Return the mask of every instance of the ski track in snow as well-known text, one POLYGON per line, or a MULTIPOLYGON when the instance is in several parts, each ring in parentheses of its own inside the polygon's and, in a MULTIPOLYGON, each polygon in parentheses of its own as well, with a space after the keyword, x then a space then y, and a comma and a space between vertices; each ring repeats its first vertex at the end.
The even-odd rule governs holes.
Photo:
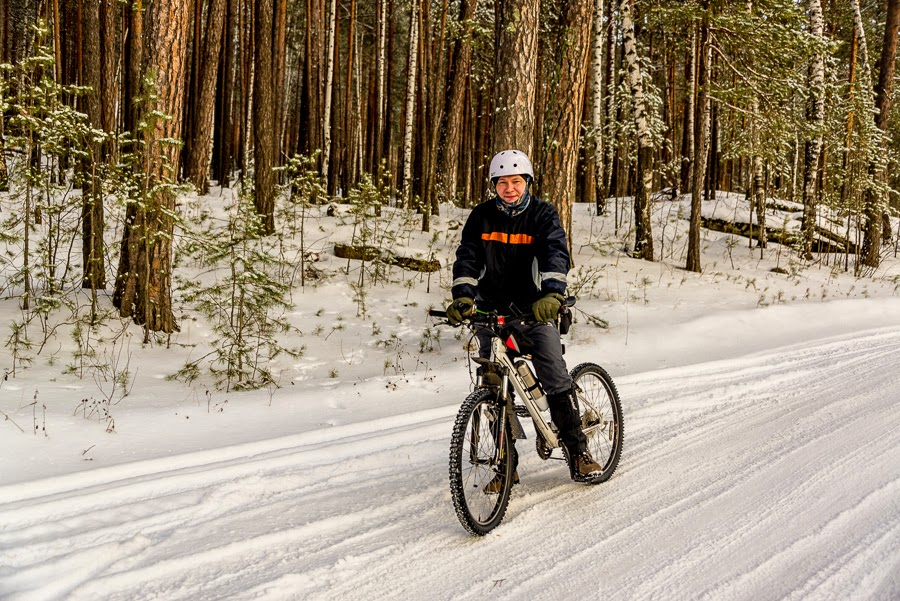
POLYGON ((276 599, 559 599, 569 598, 758 600, 777 599, 899 599, 900 587, 900 327, 808 343, 734 359, 633 375, 617 381, 625 412, 625 445, 618 471, 610 481, 595 488, 575 485, 560 461, 542 462, 533 451, 533 435, 519 443, 521 484, 515 490, 503 525, 483 539, 465 535, 453 512, 446 475, 448 441, 456 406, 426 411, 249 444, 114 467, 0 488, 0 598, 7 600, 276 599))

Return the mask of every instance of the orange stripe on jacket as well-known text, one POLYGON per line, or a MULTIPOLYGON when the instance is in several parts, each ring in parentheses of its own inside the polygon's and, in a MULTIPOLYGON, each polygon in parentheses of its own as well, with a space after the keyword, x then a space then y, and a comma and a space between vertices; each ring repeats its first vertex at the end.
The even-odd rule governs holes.
POLYGON ((500 232, 492 232, 490 233, 482 233, 482 239, 488 241, 494 241, 512 244, 531 244, 533 241, 533 237, 526 234, 514 234, 510 235, 500 232))

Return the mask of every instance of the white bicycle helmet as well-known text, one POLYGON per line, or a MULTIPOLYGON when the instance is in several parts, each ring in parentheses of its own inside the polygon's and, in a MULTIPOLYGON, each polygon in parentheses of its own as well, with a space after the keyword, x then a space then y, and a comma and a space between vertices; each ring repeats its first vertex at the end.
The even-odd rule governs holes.
POLYGON ((489 169, 489 178, 494 185, 498 179, 503 176, 516 175, 527 175, 533 182, 534 176, 532 164, 529 158, 524 152, 513 149, 508 149, 495 154, 491 161, 489 169))

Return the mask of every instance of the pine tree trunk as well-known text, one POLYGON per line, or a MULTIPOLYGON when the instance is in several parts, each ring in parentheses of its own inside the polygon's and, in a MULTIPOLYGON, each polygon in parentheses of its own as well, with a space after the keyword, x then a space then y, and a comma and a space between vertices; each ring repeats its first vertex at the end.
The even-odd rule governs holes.
POLYGON ((282 151, 285 147, 284 138, 286 107, 289 92, 285 89, 286 69, 287 10, 287 0, 276 0, 274 11, 273 83, 275 103, 275 129, 273 133, 275 148, 275 154, 274 159, 276 167, 281 165, 282 151))
POLYGON ((477 6, 477 0, 462 0, 460 10, 460 18, 463 28, 455 47, 451 64, 452 78, 449 94, 450 95, 441 145, 443 159, 441 172, 442 178, 442 190, 446 201, 455 202, 457 195, 457 184, 459 177, 459 170, 464 103, 471 59, 471 44, 472 22, 477 6))
MULTIPOLYGON (((103 157, 102 144, 92 140, 90 144, 90 156, 83 160, 81 167, 83 173, 84 189, 82 204, 82 247, 83 271, 82 288, 97 290, 106 287, 103 237, 104 225, 104 214, 103 197, 99 170, 103 157)), ((83 84, 90 88, 83 100, 90 126, 103 131, 102 72, 100 10, 100 2, 87 2, 82 6, 83 84)))
POLYGON ((130 317, 145 327, 145 340, 149 340, 149 331, 170 333, 178 329, 172 309, 171 287, 173 216, 175 209, 175 195, 167 189, 153 190, 159 183, 176 180, 178 171, 178 149, 170 144, 162 144, 162 140, 177 138, 182 130, 183 105, 181 101, 186 79, 185 68, 190 17, 187 5, 177 0, 158 0, 149 5, 146 21, 146 64, 144 72, 155 77, 156 105, 145 108, 169 115, 171 119, 157 119, 154 127, 144 131, 145 150, 143 158, 146 197, 139 202, 133 202, 128 206, 115 291, 113 301, 123 317, 130 317))
MULTIPOLYGON (((102 0, 100 17, 101 39, 101 100, 102 126, 104 131, 111 134, 116 133, 116 103, 119 96, 116 78, 116 71, 118 59, 116 32, 116 0, 102 0)), ((115 156, 115 148, 114 139, 110 139, 104 146, 104 158, 106 162, 114 162, 115 156)))
POLYGON ((622 0, 620 7, 622 23, 625 58, 627 64, 629 83, 633 98, 634 114, 638 143, 637 188, 634 200, 635 230, 635 257, 653 261, 653 242, 650 215, 650 195, 653 179, 653 147, 644 94, 642 76, 637 51, 633 18, 633 7, 632 0, 622 0))
MULTIPOLYGON (((803 203, 804 209, 802 226, 803 234, 803 253, 805 258, 811 259, 816 227, 816 177, 823 140, 822 130, 825 116, 825 81, 824 50, 817 48, 812 58, 810 78, 810 105, 808 120, 814 132, 813 137, 806 141, 803 180, 803 203)), ((824 42, 824 20, 820 0, 810 0, 810 30, 813 37, 824 42)))
POLYGON ((694 162, 694 121, 696 90, 697 86, 696 71, 697 48, 696 29, 692 27, 690 48, 687 54, 684 72, 687 85, 683 102, 683 122, 681 148, 680 189, 682 193, 692 187, 692 170, 694 162))
POLYGON ((539 7, 539 0, 497 0, 495 6, 496 24, 495 45, 496 51, 494 89, 494 107, 490 140, 494 150, 518 149, 534 159, 535 121, 535 107, 537 72, 539 7))
MULTIPOLYGON (((876 125, 882 132, 886 132, 890 115, 897 47, 900 28, 900 0, 888 0, 888 6, 884 40, 879 65, 879 78, 875 90, 876 125)), ((887 204, 886 199, 882 193, 871 190, 866 192, 864 210, 865 218, 862 254, 863 264, 869 267, 877 267, 880 262, 880 249, 883 231, 883 217, 887 204)), ((869 171, 878 181, 884 177, 884 173, 872 164, 869 171)))
POLYGON ((345 133, 345 142, 342 151, 342 161, 343 165, 341 186, 344 191, 349 190, 355 178, 351 164, 354 145, 352 141, 351 131, 352 125, 352 108, 355 103, 350 100, 353 89, 353 81, 355 60, 356 12, 356 0, 351 0, 350 7, 350 17, 347 44, 348 51, 345 89, 347 97, 344 107, 343 124, 342 129, 345 133))
POLYGON ((262 218, 262 229, 267 236, 275 232, 274 214, 275 204, 275 152, 276 148, 275 131, 275 107, 273 69, 273 0, 257 0, 257 6, 255 26, 255 63, 253 83, 253 131, 255 174, 254 201, 257 212, 262 218))
MULTIPOLYGON (((310 154, 323 148, 323 134, 322 91, 322 56, 324 44, 321 43, 323 14, 319 0, 307 0, 306 65, 305 74, 307 78, 305 88, 307 95, 306 105, 308 110, 307 144, 305 151, 310 154)), ((322 159, 320 155, 320 165, 322 159)))
POLYGON ((195 103, 195 125, 187 159, 188 163, 187 175, 189 180, 196 188, 199 194, 206 194, 209 188, 208 171, 213 120, 217 75, 226 7, 226 0, 211 0, 206 23, 206 33, 202 42, 198 39, 196 43, 200 49, 200 73, 198 95, 195 103))
POLYGON ((429 128, 429 140, 426 179, 423 185, 426 192, 426 201, 432 215, 438 216, 441 197, 436 193, 437 187, 435 183, 438 179, 438 150, 442 124, 446 107, 446 94, 447 78, 445 58, 448 0, 443 0, 442 4, 440 32, 432 44, 431 59, 433 67, 430 71, 431 76, 425 80, 428 82, 430 116, 426 121, 429 128))
POLYGON ((580 0, 567 0, 562 7, 562 18, 558 46, 560 54, 555 62, 559 70, 559 83, 550 100, 548 111, 548 126, 543 167, 542 195, 558 209, 561 224, 568 235, 571 247, 572 205, 575 199, 580 137, 586 89, 593 7, 593 3, 580 0))
POLYGON ((144 10, 142 0, 132 0, 128 9, 128 24, 129 30, 127 36, 124 85, 124 129, 136 134, 136 126, 139 121, 139 108, 135 101, 142 92, 141 76, 142 72, 144 35, 143 30, 143 22, 144 10))
MULTIPOLYGON (((697 67, 697 99, 695 105, 695 127, 694 136, 691 210, 686 267, 688 271, 701 273, 700 248, 700 234, 702 195, 702 188, 705 177, 709 144, 710 104, 708 91, 711 48, 709 38, 709 14, 705 11, 701 21, 698 51, 699 59, 697 67)), ((703 9, 708 9, 708 0, 703 3, 703 9)))
POLYGON ((223 83, 220 89, 218 100, 221 114, 219 120, 221 127, 215 133, 219 142, 215 157, 213 175, 222 187, 230 186, 230 176, 235 163, 235 151, 239 129, 239 125, 235 115, 240 113, 239 94, 236 93, 239 74, 238 46, 235 42, 239 37, 238 22, 239 0, 227 0, 227 15, 225 19, 221 74, 223 83))

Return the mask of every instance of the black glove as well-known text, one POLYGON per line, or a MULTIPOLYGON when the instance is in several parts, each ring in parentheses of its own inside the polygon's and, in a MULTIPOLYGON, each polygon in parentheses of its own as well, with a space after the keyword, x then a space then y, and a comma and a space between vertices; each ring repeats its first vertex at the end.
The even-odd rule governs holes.
POLYGON ((467 297, 461 297, 453 301, 446 309, 447 317, 450 324, 455 326, 459 324, 474 313, 475 306, 474 299, 467 297))
POLYGON ((549 322, 554 321, 557 317, 561 306, 565 299, 560 293, 551 293, 541 298, 532 305, 532 311, 536 319, 540 322, 549 322))

